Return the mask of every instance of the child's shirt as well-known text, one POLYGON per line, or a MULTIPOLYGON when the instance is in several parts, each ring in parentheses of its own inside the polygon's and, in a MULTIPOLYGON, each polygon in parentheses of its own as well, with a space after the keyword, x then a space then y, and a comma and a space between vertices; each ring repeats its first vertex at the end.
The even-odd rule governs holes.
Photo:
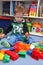
POLYGON ((12 23, 13 28, 12 29, 12 33, 17 34, 18 34, 21 33, 19 34, 23 33, 23 23, 12 22, 14 23, 12 23))
POLYGON ((26 34, 24 33, 28 32, 28 28, 24 19, 21 23, 16 22, 16 20, 13 20, 11 25, 6 29, 8 30, 9 29, 8 33, 10 31, 12 31, 13 34, 26 34))

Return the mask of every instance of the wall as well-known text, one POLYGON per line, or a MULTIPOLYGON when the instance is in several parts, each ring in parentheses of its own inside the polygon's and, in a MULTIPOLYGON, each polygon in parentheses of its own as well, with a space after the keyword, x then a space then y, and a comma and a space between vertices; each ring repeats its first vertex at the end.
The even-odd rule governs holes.
POLYGON ((2 1, 0 1, 0 14, 2 14, 2 1))

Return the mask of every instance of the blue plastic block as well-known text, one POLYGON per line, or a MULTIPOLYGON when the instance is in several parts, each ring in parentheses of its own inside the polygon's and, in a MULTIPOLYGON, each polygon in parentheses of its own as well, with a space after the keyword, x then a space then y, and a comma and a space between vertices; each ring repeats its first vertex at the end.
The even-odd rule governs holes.
POLYGON ((13 51, 14 49, 12 46, 9 50, 13 51))
POLYGON ((13 46, 17 41, 17 37, 14 35, 10 36, 8 39, 7 37, 7 42, 9 42, 11 46, 12 45, 13 46))
POLYGON ((27 54, 31 56, 32 54, 32 50, 28 50, 30 51, 27 51, 27 54))

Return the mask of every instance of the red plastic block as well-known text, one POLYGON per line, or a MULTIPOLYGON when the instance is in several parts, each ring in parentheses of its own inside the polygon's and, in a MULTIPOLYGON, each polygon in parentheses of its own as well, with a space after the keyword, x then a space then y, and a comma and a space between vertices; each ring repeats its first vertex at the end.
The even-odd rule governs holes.
POLYGON ((43 50, 41 53, 41 59, 43 59, 43 50))
POLYGON ((17 52, 21 51, 20 50, 19 46, 17 45, 14 46, 14 51, 17 52))
POLYGON ((18 42, 16 42, 16 44, 14 46, 14 50, 15 52, 19 52, 20 51, 20 47, 18 42))
POLYGON ((40 52, 35 50, 33 50, 32 55, 31 57, 35 59, 35 60, 39 60, 41 56, 40 52))
POLYGON ((6 50, 5 53, 8 54, 13 61, 18 59, 19 55, 16 53, 9 50, 6 50))
POLYGON ((43 59, 43 54, 41 52, 41 57, 39 58, 43 59))

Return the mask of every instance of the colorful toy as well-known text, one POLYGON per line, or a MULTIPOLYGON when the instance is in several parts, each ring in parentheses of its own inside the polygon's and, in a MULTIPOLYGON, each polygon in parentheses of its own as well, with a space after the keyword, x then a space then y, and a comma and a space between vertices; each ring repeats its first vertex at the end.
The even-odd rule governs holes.
POLYGON ((32 56, 30 56, 36 60, 39 60, 41 55, 40 56, 40 52, 35 50, 32 51, 32 56))
POLYGON ((4 63, 8 63, 10 60, 10 56, 6 54, 5 53, 3 61, 4 63))
POLYGON ((26 38, 25 34, 22 38, 23 42, 27 41, 26 40, 26 38))
POLYGON ((38 48, 34 48, 35 50, 40 52, 41 49, 37 47, 38 48))
POLYGON ((36 32, 36 27, 32 27, 32 32, 36 32))
POLYGON ((28 32, 31 32, 32 28, 32 23, 30 22, 26 22, 28 28, 28 32))
POLYGON ((0 53, 5 54, 5 52, 2 48, 2 50, 0 50, 0 53))
POLYGON ((7 39, 2 39, 0 43, 2 43, 0 44, 7 48, 10 48, 10 44, 5 40, 7 39))
POLYGON ((31 56, 32 54, 32 50, 28 50, 30 51, 27 51, 27 54, 31 56))
POLYGON ((2 53, 0 53, 0 61, 2 61, 4 57, 4 54, 2 53))
POLYGON ((36 22, 35 21, 32 25, 32 32, 38 32, 36 33, 41 32, 41 29, 42 25, 40 23, 36 22))
POLYGON ((14 49, 17 53, 18 52, 21 50, 26 50, 24 51, 30 50, 30 44, 25 44, 24 42, 18 41, 20 42, 16 42, 16 44, 14 45, 14 49))
POLYGON ((8 54, 13 61, 18 59, 19 58, 18 54, 9 50, 7 50, 6 49, 5 54, 8 54))
POLYGON ((35 46, 31 44, 30 47, 31 50, 35 48, 35 46))
POLYGON ((26 42, 27 39, 29 34, 27 31, 24 36, 23 34, 22 41, 25 42, 26 42))
POLYGON ((40 59, 43 59, 43 53, 41 51, 41 55, 40 59))
POLYGON ((26 56, 26 52, 20 52, 22 51, 18 52, 19 56, 23 58, 27 57, 26 56))
POLYGON ((31 7, 30 5, 30 9, 29 16, 36 16, 36 11, 37 9, 36 2, 32 2, 31 7))
POLYGON ((14 49, 14 47, 11 47, 9 50, 13 51, 14 49))

